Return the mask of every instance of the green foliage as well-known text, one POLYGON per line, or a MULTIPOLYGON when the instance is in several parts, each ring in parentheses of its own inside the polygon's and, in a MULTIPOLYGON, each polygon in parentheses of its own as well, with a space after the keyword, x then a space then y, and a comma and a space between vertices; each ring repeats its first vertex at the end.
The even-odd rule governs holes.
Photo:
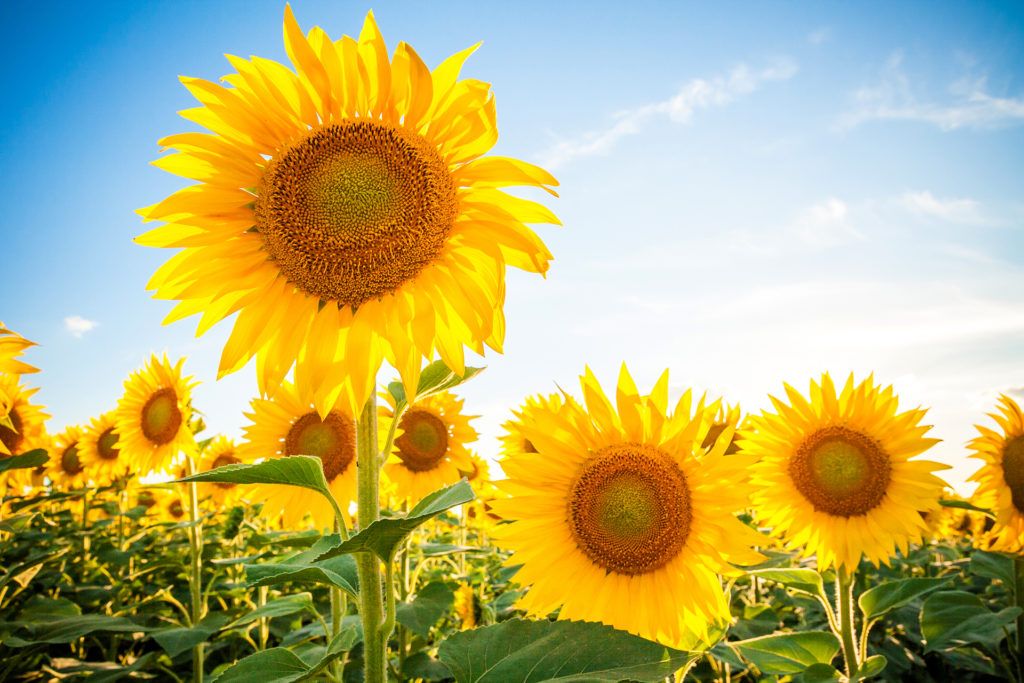
POLYGON ((754 664, 761 673, 772 674, 797 674, 816 664, 829 664, 838 652, 840 647, 839 641, 832 633, 811 631, 767 636, 732 643, 744 657, 754 664))
POLYGON ((42 449, 36 449, 25 453, 14 456, 0 457, 0 474, 8 471, 31 468, 40 466, 46 463, 49 459, 47 452, 42 449))
POLYGON ((921 631, 926 641, 926 652, 976 644, 993 651, 1006 636, 1005 627, 1010 626, 1021 612, 1020 607, 1008 607, 995 613, 989 610, 978 596, 964 591, 948 591, 935 594, 925 601, 920 616, 921 631))

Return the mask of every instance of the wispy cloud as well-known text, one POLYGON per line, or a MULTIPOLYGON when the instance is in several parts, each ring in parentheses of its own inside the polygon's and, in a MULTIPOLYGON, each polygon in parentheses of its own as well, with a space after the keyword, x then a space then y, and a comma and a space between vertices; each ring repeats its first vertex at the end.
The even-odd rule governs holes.
POLYGON ((880 82, 873 86, 861 88, 854 93, 854 105, 852 110, 842 115, 837 122, 837 129, 849 129, 871 120, 902 120, 929 123, 947 131, 962 128, 987 128, 1024 123, 1024 97, 1002 97, 988 92, 986 79, 982 78, 956 80, 949 86, 946 101, 939 102, 920 97, 915 91, 902 68, 902 53, 895 53, 882 70, 880 82))
POLYGON ((807 207, 800 211, 792 227, 797 236, 806 244, 815 247, 825 248, 865 239, 865 235, 850 223, 850 207, 843 201, 833 197, 807 207))
POLYGON ((86 333, 98 326, 98 322, 90 320, 78 315, 74 315, 64 318, 65 327, 75 338, 80 338, 86 333))
POLYGON ((949 222, 976 225, 983 225, 992 224, 992 220, 988 218, 982 213, 980 204, 975 200, 967 198, 954 198, 944 199, 935 197, 930 191, 911 192, 903 193, 898 202, 903 208, 913 214, 926 216, 949 222))
POLYGON ((744 64, 735 67, 729 74, 708 79, 698 78, 689 81, 674 95, 666 100, 618 112, 609 126, 599 130, 590 131, 571 139, 558 140, 543 156, 543 165, 552 168, 560 166, 575 158, 607 153, 619 139, 639 132, 646 123, 655 117, 666 117, 673 122, 681 124, 689 123, 697 111, 726 105, 745 95, 754 92, 766 82, 787 80, 797 72, 797 66, 792 60, 785 58, 759 70, 753 70, 744 64))

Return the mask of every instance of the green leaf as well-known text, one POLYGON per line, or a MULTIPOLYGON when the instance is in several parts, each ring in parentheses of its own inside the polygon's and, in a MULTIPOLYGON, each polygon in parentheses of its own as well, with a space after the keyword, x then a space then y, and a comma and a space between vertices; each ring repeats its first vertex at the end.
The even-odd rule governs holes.
POLYGON ((172 658, 189 650, 196 645, 204 642, 221 629, 227 623, 228 619, 225 614, 214 614, 205 618, 197 625, 193 627, 185 627, 171 628, 153 632, 152 637, 167 653, 172 658))
POLYGON ((34 628, 33 641, 39 643, 69 643, 85 635, 95 632, 122 632, 131 633, 148 631, 145 627, 126 618, 109 616, 100 614, 89 614, 79 616, 65 617, 42 624, 37 624, 34 628))
POLYGON ((372 552, 386 562, 390 560, 392 553, 416 527, 447 509, 472 501, 475 495, 467 481, 464 479, 453 485, 431 493, 410 510, 406 516, 376 520, 351 538, 319 556, 319 561, 355 552, 372 552))
POLYGON ((912 578, 886 582, 869 589, 860 595, 858 603, 866 620, 876 619, 893 610, 901 607, 921 596, 948 584, 952 581, 952 576, 943 578, 912 578))
POLYGON ((994 650, 1005 636, 1003 627, 1011 625, 1022 610, 1018 607, 1008 607, 997 613, 990 612, 976 595, 962 591, 939 592, 929 597, 922 607, 920 618, 921 632, 926 642, 925 653, 971 644, 979 644, 994 650))
POLYGON ((396 620, 417 634, 427 638, 434 624, 446 614, 454 602, 454 591, 445 582, 435 581, 428 584, 418 591, 414 600, 410 603, 406 603, 396 606, 396 620))
POLYGON ((840 644, 837 638, 831 633, 825 632, 810 631, 766 636, 731 643, 764 674, 797 674, 817 663, 829 664, 839 650, 840 644))
POLYGON ((340 543, 340 535, 333 534, 320 538, 307 550, 276 563, 254 564, 244 564, 249 587, 280 584, 293 581, 318 583, 336 586, 357 598, 358 587, 356 563, 352 557, 345 555, 321 561, 316 561, 317 557, 340 543))
POLYGON ((258 464, 244 464, 228 465, 179 479, 174 483, 195 482, 249 484, 273 484, 298 486, 308 488, 319 492, 326 496, 331 496, 324 476, 320 459, 316 457, 304 455, 270 459, 258 464))
POLYGON ((966 501, 950 500, 940 500, 940 505, 944 507, 965 509, 982 513, 992 517, 994 516, 990 510, 976 506, 966 501))
POLYGON ((74 616, 82 615, 79 605, 64 597, 52 598, 37 594, 28 598, 18 616, 18 620, 24 622, 36 622, 47 623, 52 622, 55 617, 74 616))
POLYGON ((402 673, 405 678, 420 679, 427 681, 443 680, 452 677, 450 670, 438 660, 431 657, 424 651, 419 651, 407 658, 404 662, 402 668, 402 673))
POLYGON ((432 363, 422 370, 420 376, 415 396, 411 397, 406 396, 403 383, 399 381, 390 383, 387 388, 396 403, 396 413, 415 401, 453 388, 471 379, 481 372, 486 368, 466 367, 464 375, 460 376, 453 372, 444 362, 439 360, 432 363))
POLYGON ((456 633, 441 643, 438 652, 439 660, 447 666, 458 683, 527 683, 583 681, 661 681, 670 674, 688 665, 699 654, 676 650, 602 624, 570 621, 529 621, 513 619, 495 625, 456 633))
POLYGON ((885 669, 888 661, 884 655, 874 655, 866 659, 858 669, 854 681, 866 680, 881 673, 885 669))
POLYGON ((307 610, 313 612, 315 609, 311 593, 303 592, 272 600, 245 615, 241 616, 230 624, 228 628, 235 628, 255 621, 262 618, 270 618, 288 615, 307 610))
POLYGON ((19 455, 0 458, 0 473, 12 470, 19 469, 33 468, 42 465, 48 461, 49 457, 47 453, 44 449, 36 449, 19 455))
POLYGON ((841 680, 841 675, 834 667, 829 664, 823 663, 816 663, 805 669, 802 673, 803 683, 823 683, 841 680))
POLYGON ((0 531, 4 531, 10 533, 16 533, 25 529, 37 515, 37 513, 26 513, 3 519, 0 523, 0 531))
POLYGON ((822 578, 818 572, 810 569, 792 568, 788 569, 776 568, 768 568, 747 571, 749 576, 754 576, 779 583, 793 590, 825 598, 822 578))
POLYGON ((440 543, 419 543, 418 547, 424 557, 439 557, 459 553, 467 553, 482 552, 482 549, 477 547, 440 543))
POLYGON ((972 554, 970 565, 970 571, 977 575, 1000 580, 1009 590, 1013 591, 1015 586, 1015 571, 1013 557, 999 553, 977 550, 972 554))
POLYGON ((225 670, 214 679, 213 683, 251 683, 256 680, 262 683, 292 683, 303 678, 312 668, 295 654, 284 648, 276 647, 261 651, 240 660, 225 670))

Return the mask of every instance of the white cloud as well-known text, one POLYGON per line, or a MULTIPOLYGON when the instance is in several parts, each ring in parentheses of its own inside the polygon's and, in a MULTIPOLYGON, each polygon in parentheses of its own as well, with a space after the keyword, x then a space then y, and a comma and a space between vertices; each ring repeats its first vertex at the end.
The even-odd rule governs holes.
POLYGON ((98 326, 98 322, 86 319, 78 315, 74 315, 64 318, 65 327, 75 338, 80 338, 86 333, 98 326))
POLYGON ((855 107, 841 116, 837 123, 839 129, 849 129, 871 120, 903 120, 930 123, 945 131, 963 128, 987 128, 1024 123, 1024 97, 1002 97, 986 92, 987 86, 985 79, 960 79, 950 84, 948 101, 939 102, 922 99, 914 92, 902 68, 902 55, 896 52, 883 69, 881 81, 874 86, 862 88, 854 93, 855 107))
POLYGON ((849 219, 850 210, 846 202, 833 197, 805 208, 798 215, 791 229, 803 242, 814 247, 831 247, 854 241, 865 239, 865 235, 853 226, 849 219))
POLYGON ((944 199, 937 198, 929 191, 905 192, 899 200, 899 204, 908 211, 914 214, 927 216, 950 222, 976 225, 992 223, 981 213, 979 202, 966 198, 944 199))
POLYGON ((814 45, 820 45, 827 41, 831 36, 831 30, 827 27, 820 27, 809 34, 807 38, 808 42, 814 45))
POLYGON ((765 82, 787 80, 797 72, 797 65, 789 59, 781 59, 777 63, 756 71, 743 64, 736 67, 727 75, 710 79, 696 78, 687 83, 669 99, 616 113, 613 117, 615 123, 603 129, 587 132, 573 139, 558 140, 543 156, 543 166, 555 168, 577 157, 604 154, 622 137, 638 133, 646 122, 655 117, 666 116, 673 122, 683 124, 690 122, 695 112, 699 110, 723 106, 744 95, 754 92, 765 82))

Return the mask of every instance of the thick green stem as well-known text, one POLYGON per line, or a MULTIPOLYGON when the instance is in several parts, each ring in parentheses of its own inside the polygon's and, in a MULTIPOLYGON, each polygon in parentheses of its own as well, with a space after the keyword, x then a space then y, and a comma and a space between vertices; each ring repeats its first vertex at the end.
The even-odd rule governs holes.
MULTIPOLYGON (((366 683, 386 683, 386 643, 381 636, 382 615, 383 611, 380 569, 377 557, 369 552, 356 553, 360 602, 359 609, 364 635, 364 679, 366 683)), ((379 517, 379 469, 377 445, 376 395, 371 393, 357 423, 358 526, 363 530, 379 517)))
MULTIPOLYGON (((189 536, 191 561, 189 582, 191 598, 191 624, 194 628, 203 619, 203 597, 201 581, 202 561, 202 537, 201 524, 198 520, 199 514, 197 484, 191 481, 188 485, 189 497, 189 517, 190 521, 189 536)), ((193 647, 193 683, 202 683, 204 675, 204 646, 202 642, 193 647)), ((192 457, 190 455, 187 459, 188 472, 190 476, 197 471, 192 457)))
POLYGON ((837 611, 839 619, 841 643, 848 677, 852 680, 859 668, 860 660, 857 652, 857 648, 854 634, 855 632, 852 589, 856 572, 848 572, 845 567, 840 567, 837 573, 837 589, 836 593, 837 603, 837 611))
MULTIPOLYGON (((340 632, 344 609, 343 604, 344 597, 340 588, 332 585, 330 589, 330 602, 332 619, 331 623, 330 640, 334 639, 340 632)), ((335 501, 334 504, 336 509, 335 532, 341 534, 342 538, 347 540, 347 533, 340 509, 335 501)), ((342 676, 342 665, 339 659, 331 663, 330 671, 335 681, 340 681, 342 676)))
MULTIPOLYGON (((1016 606, 1024 608, 1024 556, 1018 555, 1014 561, 1016 583, 1014 593, 1016 606)), ((1024 668, 1024 612, 1017 617, 1016 626, 1016 651, 1015 653, 1019 668, 1024 668)))

